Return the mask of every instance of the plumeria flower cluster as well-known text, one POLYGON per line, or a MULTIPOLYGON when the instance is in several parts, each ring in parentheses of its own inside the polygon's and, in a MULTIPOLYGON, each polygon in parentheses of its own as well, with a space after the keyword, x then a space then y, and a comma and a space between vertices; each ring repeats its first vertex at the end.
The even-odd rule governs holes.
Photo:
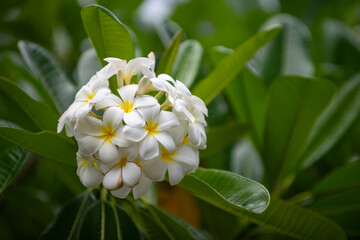
POLYGON ((101 182, 104 188, 108 189, 116 197, 125 198, 132 189, 135 200, 144 195, 154 181, 163 181, 167 172, 170 185, 176 185, 181 181, 185 174, 194 172, 199 164, 199 149, 206 148, 205 117, 208 113, 205 103, 199 98, 193 95, 183 83, 165 74, 156 75, 154 71, 155 59, 154 53, 150 53, 147 58, 142 57, 127 61, 115 58, 105 58, 108 64, 94 75, 77 93, 74 101, 59 119, 58 133, 65 127, 67 136, 76 138, 79 148, 77 155, 78 175, 82 183, 89 188, 97 187, 101 182), (118 87, 116 94, 112 93, 109 87, 109 78, 116 75, 118 87), (138 76, 142 76, 137 85, 131 81, 138 76))

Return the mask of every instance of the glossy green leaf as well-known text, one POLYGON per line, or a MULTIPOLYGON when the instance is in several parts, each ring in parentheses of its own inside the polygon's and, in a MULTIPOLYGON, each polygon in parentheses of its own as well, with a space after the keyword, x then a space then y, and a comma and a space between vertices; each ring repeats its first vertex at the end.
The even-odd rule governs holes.
POLYGON ((51 160, 68 165, 72 166, 76 166, 76 156, 77 146, 73 142, 66 138, 58 134, 46 130, 38 133, 34 133, 21 129, 10 127, 5 127, 1 121, 0 123, 0 137, 6 140, 38 155, 51 160))
MULTIPOLYGON (((166 235, 165 239, 166 238, 171 239, 198 239, 198 240, 202 239, 206 239, 204 236, 190 225, 185 222, 177 217, 166 211, 155 206, 146 204, 147 208, 153 219, 155 223, 161 227, 166 235)), ((153 236, 148 239, 155 239, 153 236)))
POLYGON ((310 47, 311 41, 311 35, 309 30, 305 24, 298 19, 290 15, 284 14, 278 14, 269 19, 262 27, 265 28, 275 24, 282 24, 283 29, 276 39, 259 51, 251 62, 265 82, 268 86, 277 77, 281 75, 292 75, 313 76, 314 68, 311 57, 310 47))
POLYGON ((320 79, 314 79, 297 76, 279 77, 272 85, 268 102, 264 142, 264 152, 263 156, 265 169, 265 181, 272 188, 281 189, 290 182, 294 173, 301 165, 300 158, 305 148, 307 140, 316 121, 334 96, 336 89, 335 85, 329 81, 320 79), (286 177, 290 180, 283 181, 286 177), (281 182, 282 186, 276 185, 281 182))
POLYGON ((51 130, 55 131, 57 122, 59 115, 55 113, 44 103, 35 101, 24 92, 16 85, 9 80, 4 78, 0 77, 0 92, 17 103, 17 104, 25 113, 40 130, 51 130))
POLYGON ((360 74, 356 75, 348 81, 340 88, 338 93, 324 113, 321 116, 317 122, 311 135, 305 152, 302 157, 303 166, 306 167, 312 164, 319 159, 334 146, 349 129, 358 119, 360 112, 360 74))
POLYGON ((247 126, 245 126, 236 122, 230 122, 222 126, 212 127, 207 134, 207 146, 205 150, 200 151, 200 154, 201 158, 205 158, 210 156, 218 152, 234 143, 237 140, 246 132, 247 128, 247 126), (218 140, 221 139, 221 141, 218 140))
POLYGON ((203 53, 203 49, 201 44, 195 40, 187 40, 180 44, 179 48, 172 67, 171 75, 174 79, 182 81, 189 89, 191 87, 199 70, 200 65, 203 53))
POLYGON ((266 188, 259 183, 231 172, 222 170, 198 168, 196 172, 191 174, 185 175, 184 179, 180 182, 179 186, 185 189, 194 195, 218 207, 228 211, 234 214, 245 212, 246 210, 257 213, 262 213, 267 207, 270 201, 270 196, 266 188))
POLYGON ((17 147, 12 147, 8 149, 0 154, 0 194, 8 187, 13 180, 17 174, 22 168, 26 162, 29 156, 29 152, 21 148, 16 146, 17 147))
POLYGON ((65 109, 71 104, 74 99, 75 95, 75 87, 73 82, 69 79, 65 73, 52 57, 50 53, 46 51, 43 47, 34 43, 24 41, 20 41, 18 45, 20 51, 26 63, 34 75, 40 80, 47 90, 52 97, 55 104, 60 112, 65 109))
POLYGON ((125 25, 121 23, 117 17, 107 9, 101 6, 97 5, 89 5, 81 10, 81 15, 84 26, 93 46, 96 51, 99 60, 102 66, 106 65, 103 59, 110 57, 114 57, 129 60, 135 58, 135 50, 134 46, 133 41, 125 25))
POLYGON ((53 240, 63 240, 68 239, 66 240, 78 239, 78 235, 80 224, 83 218, 86 211, 95 201, 95 199, 90 192, 86 192, 76 197, 76 198, 71 201, 60 210, 57 214, 55 218, 50 225, 46 228, 42 234, 41 239, 46 240, 46 239, 53 240))
POLYGON ((88 209, 81 224, 79 236, 78 240, 87 239, 99 239, 104 240, 108 239, 111 240, 132 239, 136 240, 140 239, 140 235, 139 231, 134 223, 128 214, 121 208, 117 206, 110 204, 109 202, 97 201, 92 207, 88 209))
POLYGON ((79 59, 77 67, 77 81, 79 86, 83 86, 84 85, 89 81, 92 76, 96 74, 96 72, 101 68, 97 59, 95 50, 91 48, 83 52, 79 59))
POLYGON ((199 82, 193 89, 193 94, 203 99, 205 103, 208 103, 231 82, 240 71, 244 68, 246 64, 260 48, 269 42, 280 32, 281 28, 279 27, 273 27, 262 31, 258 33, 252 37, 236 48, 232 54, 222 59, 212 72, 204 79, 199 82))
POLYGON ((265 227, 270 230, 280 233, 289 237, 300 239, 317 239, 340 240, 346 239, 346 236, 344 232, 337 224, 325 217, 314 212, 301 207, 289 204, 281 200, 276 199, 272 199, 270 204, 266 211, 260 215, 249 213, 245 213, 241 216, 247 220, 265 227))
POLYGON ((170 74, 179 47, 182 39, 183 33, 183 29, 179 29, 174 35, 171 41, 167 47, 166 48, 164 52, 156 69, 156 73, 159 74, 170 74))

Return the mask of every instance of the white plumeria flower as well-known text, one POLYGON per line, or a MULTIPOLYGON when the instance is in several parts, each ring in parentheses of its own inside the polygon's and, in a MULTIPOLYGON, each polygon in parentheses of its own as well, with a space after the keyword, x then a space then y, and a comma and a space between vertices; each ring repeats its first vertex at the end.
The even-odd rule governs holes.
POLYGON ((168 171, 169 181, 171 185, 175 185, 179 183, 183 178, 185 174, 190 173, 196 170, 199 164, 199 153, 197 149, 190 146, 185 136, 184 126, 180 125, 180 126, 172 129, 171 131, 175 141, 177 147, 174 151, 170 153, 166 149, 162 147, 160 152, 160 156, 150 160, 144 162, 143 169, 146 176, 153 180, 157 181, 161 181, 164 179, 166 171, 168 171))
POLYGON ((104 176, 103 175, 99 170, 94 167, 95 162, 96 164, 96 160, 92 155, 88 155, 81 153, 82 152, 77 152, 77 167, 78 165, 77 174, 79 176, 80 180, 85 187, 89 188, 93 188, 99 185, 102 181, 104 176))
POLYGON ((105 110, 103 117, 103 121, 91 116, 88 116, 81 120, 79 122, 78 132, 76 136, 80 150, 86 154, 95 154, 98 150, 99 157, 102 162, 107 163, 115 162, 119 157, 119 152, 117 146, 122 147, 128 147, 131 143, 127 141, 124 137, 122 133, 122 112, 117 108, 111 108, 105 110))
POLYGON ((124 81, 126 85, 129 85, 131 80, 132 76, 136 74, 138 70, 142 69, 143 68, 151 68, 155 63, 154 59, 148 58, 141 57, 130 60, 124 68, 117 72, 117 78, 119 87, 120 86, 122 86, 124 81))
POLYGON ((132 141, 140 142, 139 152, 141 157, 146 160, 151 159, 159 155, 159 142, 171 153, 175 148, 175 144, 171 136, 167 131, 167 130, 180 124, 174 113, 167 111, 160 111, 160 106, 161 105, 157 104, 151 107, 143 108, 139 109, 140 113, 144 116, 146 123, 143 127, 133 127, 128 125, 124 126, 123 133, 125 137, 132 141))
POLYGON ((195 119, 195 121, 193 122, 189 122, 188 136, 193 145, 201 149, 207 148, 206 147, 206 142, 207 138, 206 137, 205 126, 207 126, 203 113, 200 110, 196 109, 192 113, 195 119))
POLYGON ((117 97, 118 96, 112 94, 107 96, 103 101, 97 104, 96 108, 99 109, 110 107, 118 107, 123 113, 123 119, 126 124, 131 126, 140 127, 144 126, 145 122, 143 117, 137 110, 137 108, 152 106, 158 103, 157 99, 149 95, 137 96, 136 98, 135 96, 138 86, 139 85, 131 84, 133 85, 128 85, 118 89, 118 92, 121 98, 117 97))

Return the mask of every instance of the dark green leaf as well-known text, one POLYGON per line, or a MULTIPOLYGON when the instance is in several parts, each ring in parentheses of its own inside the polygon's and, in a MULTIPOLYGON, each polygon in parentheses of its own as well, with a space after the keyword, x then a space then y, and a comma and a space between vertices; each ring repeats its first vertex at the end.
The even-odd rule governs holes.
POLYGON ((40 130, 51 130, 55 131, 57 122, 59 115, 55 113, 46 105, 41 102, 37 102, 30 97, 17 86, 10 81, 4 78, 0 77, 0 92, 17 103, 17 104, 25 113, 40 130))
POLYGON ((68 165, 72 166, 76 166, 76 160, 75 162, 77 147, 73 142, 66 138, 60 135, 53 132, 46 131, 46 130, 38 133, 34 133, 21 129, 9 127, 2 127, 4 126, 3 122, 0 122, 0 137, 6 140, 38 155, 51 160, 68 165))
POLYGON ((246 210, 258 213, 263 212, 267 207, 270 201, 270 196, 266 188, 259 183, 231 172, 220 170, 198 168, 196 172, 191 174, 186 175, 179 185, 181 187, 185 189, 194 195, 218 207, 228 211, 234 214, 245 212, 246 210))
POLYGON ((313 79, 302 77, 289 76, 278 78, 272 85, 268 102, 267 116, 265 128, 264 149, 265 180, 267 184, 280 190, 290 182, 294 173, 301 165, 299 160, 304 150, 312 129, 317 119, 329 103, 334 95, 336 88, 334 84, 326 80, 318 79, 313 79), (283 181, 286 177, 290 180, 283 181), (282 186, 276 185, 281 182, 282 186))
POLYGON ((64 71, 61 68, 55 61, 51 55, 42 47, 34 43, 24 41, 20 41, 18 45, 21 53, 28 66, 35 76, 40 79, 42 83, 53 98, 55 104, 60 112, 68 107, 72 102, 75 96, 75 87, 73 83, 66 75, 64 71))
POLYGON ((91 193, 85 192, 74 199, 62 208, 57 215, 51 224, 46 228, 42 234, 41 239, 57 240, 63 240, 68 239, 66 240, 78 239, 78 233, 80 225, 86 211, 91 205, 95 200, 91 193))
POLYGON ((116 16, 107 9, 101 6, 95 5, 91 5, 82 9, 81 15, 87 34, 91 41, 93 46, 96 51, 98 58, 102 66, 106 65, 103 59, 110 57, 114 57, 129 60, 135 58, 135 50, 134 46, 133 41, 125 25, 122 24, 116 16))
POLYGON ((254 36, 236 48, 232 54, 222 59, 216 67, 206 78, 201 81, 195 86, 193 90, 193 94, 203 99, 205 103, 208 103, 231 82, 238 73, 244 68, 246 64, 259 49, 266 44, 272 40, 280 31, 281 27, 273 27, 258 33, 254 36))
POLYGON ((180 44, 179 48, 172 67, 171 75, 174 79, 182 81, 189 89, 191 87, 194 81, 199 69, 203 52, 203 48, 199 42, 195 40, 187 40, 180 44))
POLYGON ((304 167, 306 167, 312 164, 319 159, 334 146, 349 129, 358 119, 360 112, 360 74, 358 74, 345 83, 340 89, 338 93, 329 106, 319 119, 316 124, 308 142, 306 150, 303 155, 301 161, 304 167))
POLYGON ((0 154, 0 194, 8 187, 13 180, 17 174, 22 168, 26 162, 29 156, 29 152, 28 152, 21 148, 17 147, 13 147, 0 154))
POLYGON ((161 58, 156 70, 157 74, 170 74, 170 72, 173 66, 173 63, 175 59, 183 34, 183 30, 179 29, 174 35, 171 41, 165 50, 161 58))
POLYGON ((252 61, 252 63, 268 86, 277 76, 284 75, 292 75, 313 76, 314 68, 311 58, 310 50, 311 39, 311 35, 306 25, 296 18, 290 15, 284 14, 278 14, 269 19, 262 27, 265 28, 275 24, 281 24, 283 28, 282 32, 272 42, 257 53, 252 61))

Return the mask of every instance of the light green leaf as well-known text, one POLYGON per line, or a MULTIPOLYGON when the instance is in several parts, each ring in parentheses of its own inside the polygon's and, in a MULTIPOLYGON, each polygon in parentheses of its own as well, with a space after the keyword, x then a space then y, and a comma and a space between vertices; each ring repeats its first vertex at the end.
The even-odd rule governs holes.
POLYGON ((218 152, 234 143, 237 140, 246 132, 247 128, 247 127, 243 125, 236 122, 230 122, 222 126, 219 126, 210 128, 210 130, 207 134, 207 146, 205 150, 199 152, 202 159, 210 156, 218 152), (218 140, 221 139, 221 141, 218 140))
POLYGON ((136 226, 128 214, 121 208, 119 206, 113 205, 108 202, 101 201, 97 201, 92 207, 88 209, 81 224, 79 236, 79 239, 92 239, 111 240, 115 239, 119 240, 124 239, 132 239, 136 240, 140 239, 140 234, 136 226))
POLYGON ((51 160, 64 164, 72 166, 76 166, 76 160, 75 160, 77 148, 75 144, 67 138, 53 132, 47 131, 46 130, 38 133, 34 133, 21 129, 9 127, 2 127, 4 126, 3 122, 0 122, 0 137, 6 140, 38 155, 51 160))
POLYGON ((196 172, 191 174, 185 175, 184 179, 180 182, 179 186, 185 189, 194 195, 218 207, 235 214, 245 212, 246 210, 257 213, 262 213, 267 207, 270 201, 270 196, 266 188, 259 183, 231 172, 221 170, 198 168, 196 172))
POLYGON ((80 57, 77 67, 77 78, 78 84, 80 87, 84 85, 89 81, 92 76, 96 74, 96 72, 101 68, 97 59, 95 50, 91 48, 83 52, 81 56, 80 57))
POLYGON ((317 122, 311 135, 301 161, 303 163, 303 167, 306 167, 318 160, 338 142, 341 138, 358 119, 360 112, 360 74, 358 74, 345 83, 340 89, 338 93, 324 113, 321 116, 317 122))
POLYGON ((51 130, 55 131, 57 122, 59 115, 53 112, 48 106, 41 102, 37 102, 30 97, 17 86, 9 80, 4 78, 0 77, 0 92, 17 103, 17 104, 32 121, 40 130, 51 130))
POLYGON ((180 44, 177 54, 174 61, 171 72, 171 75, 174 79, 182 81, 189 89, 191 87, 199 70, 201 59, 203 54, 203 50, 202 46, 198 41, 194 40, 187 40, 180 44))
POLYGON ((85 192, 74 199, 63 207, 57 214, 55 218, 52 222, 44 231, 41 236, 41 239, 46 240, 46 239, 53 240, 65 240, 65 239, 69 240, 73 240, 78 239, 79 226, 83 218, 86 211, 95 201, 95 199, 90 192, 85 192))
POLYGON ((281 28, 277 26, 262 31, 258 33, 252 37, 236 48, 232 54, 222 59, 216 67, 206 78, 202 80, 195 86, 193 90, 193 94, 201 98, 207 104, 220 92, 226 87, 245 66, 245 65, 253 56, 260 48, 269 42, 280 32, 281 28))
POLYGON ((267 85, 268 85, 277 77, 281 75, 292 75, 313 76, 314 68, 311 57, 310 47, 311 43, 311 35, 309 30, 305 24, 298 19, 288 14, 278 14, 269 19, 263 26, 262 29, 275 24, 282 24, 283 29, 276 39, 259 51, 251 62, 267 85))
POLYGON ((265 180, 268 185, 280 191, 288 185, 293 180, 293 175, 301 165, 299 161, 301 156, 305 149, 306 143, 317 119, 330 102, 336 90, 335 85, 329 81, 320 79, 314 79, 297 76, 280 77, 275 80, 271 88, 268 103, 264 142, 264 152, 263 157, 265 169, 265 180))
POLYGON ((13 147, 8 149, 0 154, 0 194, 8 187, 13 180, 17 174, 22 168, 26 162, 29 156, 29 152, 28 152, 21 148, 17 147, 13 147))
POLYGON ((178 51, 179 46, 181 42, 183 34, 183 29, 179 29, 174 35, 171 41, 167 47, 166 48, 164 52, 156 69, 156 73, 159 74, 170 74, 171 69, 172 69, 175 58, 178 51))
POLYGON ((135 50, 134 46, 133 41, 125 25, 121 23, 117 17, 111 12, 107 9, 101 6, 97 5, 89 5, 81 10, 81 14, 82 20, 86 30, 87 34, 90 39, 93 46, 96 51, 98 58, 102 66, 106 65, 103 59, 108 57, 112 57, 129 60, 135 58, 135 50))
POLYGON ((26 63, 34 75, 40 80, 52 97, 55 105, 56 105, 59 112, 61 112, 69 106, 72 102, 75 96, 75 87, 73 82, 67 77, 65 73, 61 68, 55 61, 51 55, 42 47, 34 43, 24 41, 20 41, 18 44, 19 49, 26 63))

